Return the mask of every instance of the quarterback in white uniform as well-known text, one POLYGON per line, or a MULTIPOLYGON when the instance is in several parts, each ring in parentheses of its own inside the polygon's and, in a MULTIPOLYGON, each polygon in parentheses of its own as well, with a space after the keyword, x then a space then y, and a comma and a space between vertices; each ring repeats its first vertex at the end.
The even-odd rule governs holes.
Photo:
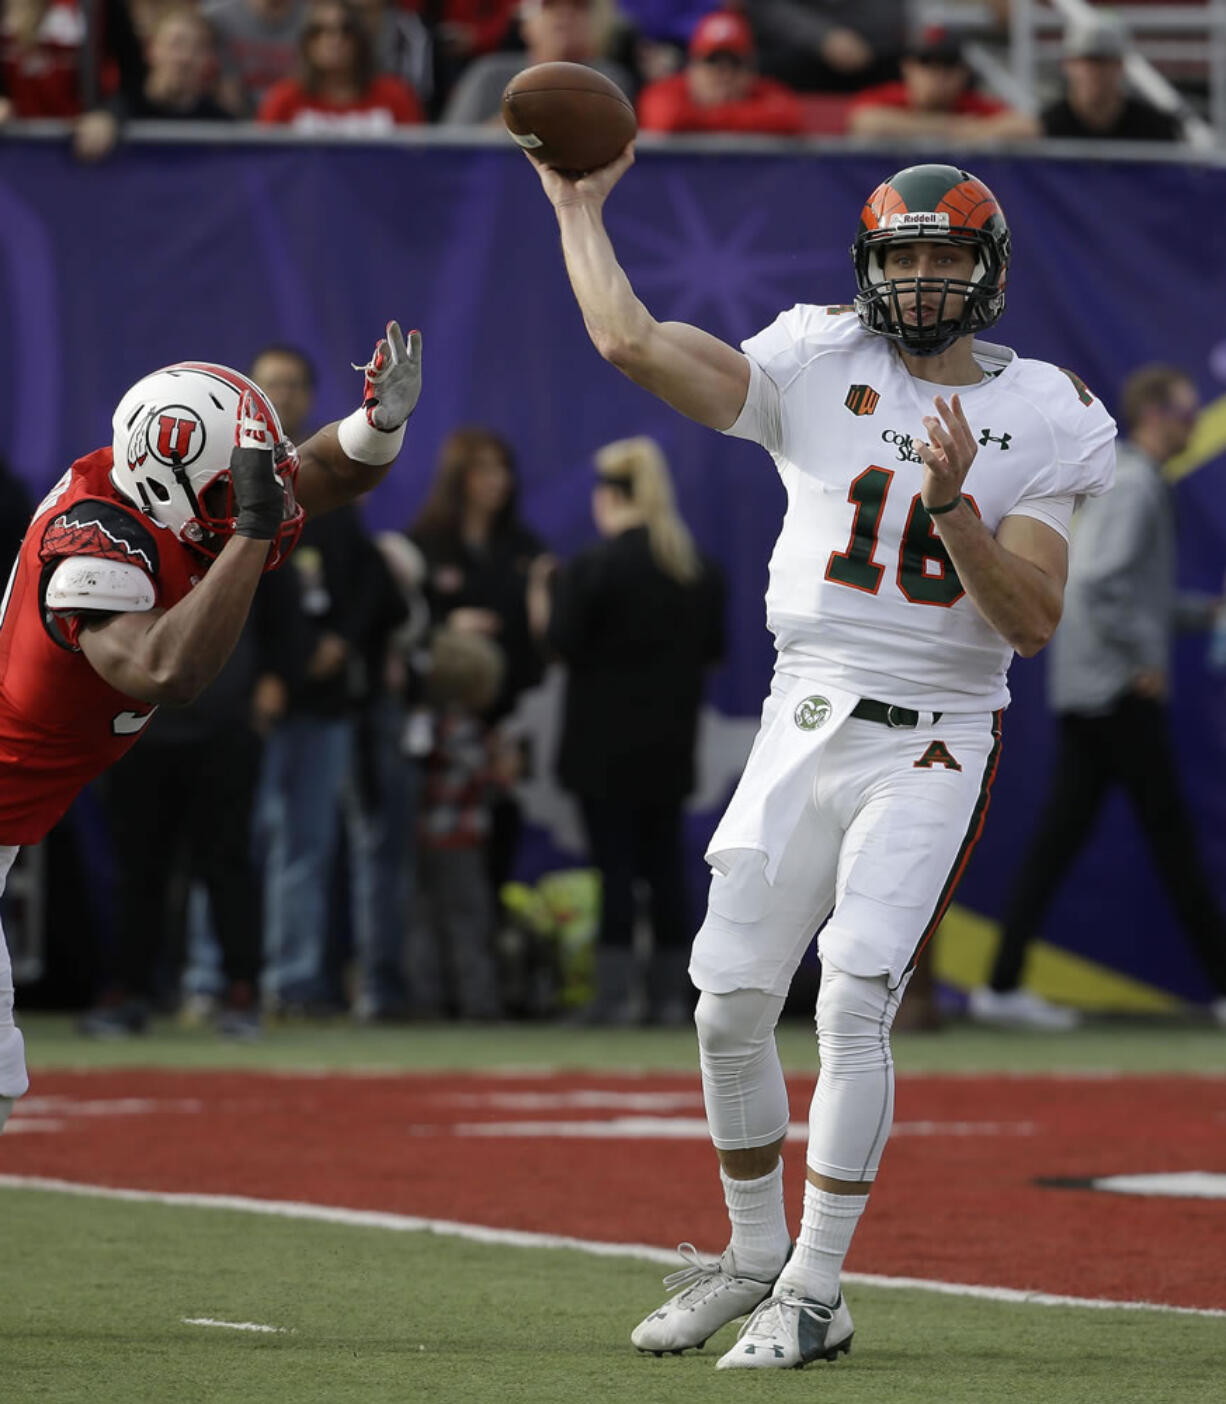
POLYGON ((764 446, 781 474, 789 502, 771 565, 766 614, 777 645, 776 673, 750 760, 706 855, 713 870, 709 904, 691 956, 703 1092, 732 1232, 723 1254, 707 1259, 686 1243, 669 1299, 631 1332, 637 1348, 659 1354, 700 1346, 723 1325, 749 1314, 718 1368, 793 1367, 848 1351, 854 1327, 840 1288, 841 1267, 876 1175, 893 1116, 892 1021, 918 955, 941 919, 983 824, 998 752, 1010 657, 1037 653, 1054 633, 1062 608, 1069 522, 1076 498, 1108 489, 1114 469, 1114 422, 1077 376, 976 338, 1002 315, 1011 245, 1005 217, 991 191, 971 174, 944 164, 910 167, 882 183, 865 204, 853 250, 858 296, 851 307, 796 306, 737 350, 691 325, 657 322, 634 294, 602 224, 603 200, 634 160, 631 147, 613 164, 577 180, 537 167, 559 219, 567 268, 592 341, 606 360, 692 419, 764 446), (797 965, 817 928, 822 977, 816 1017, 822 1071, 812 1100, 802 1221, 791 1256, 780 1156, 790 1111, 773 1033, 797 965))

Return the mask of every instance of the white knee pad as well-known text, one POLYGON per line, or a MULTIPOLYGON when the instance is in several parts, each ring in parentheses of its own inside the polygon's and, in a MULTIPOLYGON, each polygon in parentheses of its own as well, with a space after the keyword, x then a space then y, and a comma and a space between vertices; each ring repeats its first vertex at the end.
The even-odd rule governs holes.
POLYGON ((886 975, 867 977, 849 974, 824 960, 817 1009, 817 1028, 822 1067, 810 1108, 810 1130, 807 1163, 815 1173, 849 1182, 873 1181, 892 1125, 894 1098, 894 1071, 889 1039, 891 1026, 907 982, 891 991, 886 975))
POLYGON ((773 1033, 784 1004, 784 998, 758 990, 741 990, 725 994, 701 993, 695 1012, 705 1107, 712 1140, 717 1149, 746 1149, 768 1145, 786 1135, 789 1114, 786 1088, 773 1033))

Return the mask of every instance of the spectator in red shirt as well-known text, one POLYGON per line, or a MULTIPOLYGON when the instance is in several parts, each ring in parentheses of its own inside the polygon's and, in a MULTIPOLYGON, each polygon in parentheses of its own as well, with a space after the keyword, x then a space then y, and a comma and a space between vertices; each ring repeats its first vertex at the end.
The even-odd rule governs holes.
POLYGON ((300 41, 299 76, 275 83, 260 103, 256 119, 262 123, 291 125, 300 130, 346 130, 356 132, 383 132, 395 125, 421 123, 425 117, 414 91, 398 77, 376 73, 372 40, 347 0, 317 0, 308 10, 300 41))
POLYGON ((1037 136, 1039 127, 1034 119, 976 91, 958 39, 952 33, 936 27, 927 29, 900 59, 902 80, 868 88, 854 99, 848 115, 848 132, 853 135, 878 137, 937 136, 959 142, 996 141, 1037 136))
POLYGON ((741 14, 722 10, 705 15, 696 26, 689 43, 687 64, 682 72, 649 84, 638 97, 638 118, 641 129, 674 132, 741 132, 786 135, 800 134, 804 124, 801 101, 793 91, 777 81, 763 77, 756 70, 754 41, 749 25, 741 14))
POLYGON ((79 85, 80 49, 85 37, 84 19, 75 7, 50 5, 38 0, 7 0, 3 12, 3 28, 0 32, 0 54, 7 115, 25 118, 76 116, 81 109, 79 85))
POLYGON ((140 46, 125 6, 116 0, 102 0, 92 9, 89 23, 79 0, 5 0, 0 9, 0 125, 9 119, 72 118, 118 89, 129 95, 139 91, 145 71, 140 46))

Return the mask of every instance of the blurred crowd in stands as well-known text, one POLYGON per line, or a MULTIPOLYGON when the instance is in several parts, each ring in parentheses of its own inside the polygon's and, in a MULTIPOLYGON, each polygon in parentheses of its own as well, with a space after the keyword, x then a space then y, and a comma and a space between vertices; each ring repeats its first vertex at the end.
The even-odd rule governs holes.
POLYGON ((0 123, 37 118, 71 119, 76 155, 89 161, 106 157, 130 124, 149 120, 281 124, 306 132, 382 133, 397 126, 433 122, 453 126, 498 123, 501 91, 515 74, 532 64, 563 59, 597 67, 634 99, 643 131, 946 137, 967 145, 1047 136, 1176 141, 1181 122, 1129 91, 1124 68, 1131 41, 1125 28, 1104 14, 1068 29, 1053 89, 1022 112, 983 90, 964 43, 969 38, 1003 52, 1008 40, 1008 0, 974 7, 976 29, 915 27, 919 8, 900 0, 731 0, 721 8, 710 0, 4 0, 0 53, 0 123))

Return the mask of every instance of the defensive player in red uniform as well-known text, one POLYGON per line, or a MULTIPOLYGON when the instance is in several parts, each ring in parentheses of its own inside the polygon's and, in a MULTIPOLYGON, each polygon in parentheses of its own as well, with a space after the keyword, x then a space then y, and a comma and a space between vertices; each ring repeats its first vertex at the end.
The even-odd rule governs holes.
MULTIPOLYGON (((365 370, 363 404, 348 417, 323 428, 298 448, 284 438, 275 408, 251 380, 219 364, 181 363, 147 375, 126 393, 113 414, 113 443, 76 461, 35 512, 0 606, 0 891, 19 846, 41 841, 83 787, 133 745, 158 704, 189 702, 216 676, 236 645, 262 573, 279 565, 297 541, 304 518, 346 504, 377 485, 396 456, 420 391, 420 334, 405 336, 393 321, 365 370)), ((22 1036, 13 1021, 13 986, 8 948, 0 930, 0 1129, 28 1084, 22 1036)))

